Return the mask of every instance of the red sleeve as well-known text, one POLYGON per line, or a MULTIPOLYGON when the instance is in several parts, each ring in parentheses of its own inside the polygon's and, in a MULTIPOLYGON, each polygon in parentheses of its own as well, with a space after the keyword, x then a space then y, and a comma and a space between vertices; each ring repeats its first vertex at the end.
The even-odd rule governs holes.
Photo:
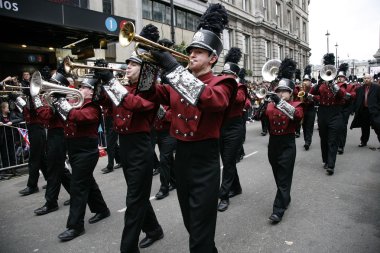
POLYGON ((250 99, 248 97, 245 102, 245 104, 244 109, 248 109, 252 106, 251 103, 250 99))
POLYGON ((79 109, 72 109, 69 114, 68 119, 70 121, 77 123, 78 125, 82 124, 95 123, 99 122, 100 118, 100 107, 94 106, 95 105, 91 106, 83 107, 79 109))
POLYGON ((228 107, 231 95, 233 91, 233 85, 228 82, 224 83, 220 83, 212 87, 206 86, 205 87, 199 99, 199 103, 198 108, 205 110, 203 111, 216 112, 222 111, 224 110, 228 107))
POLYGON ((235 103, 242 104, 245 102, 246 98, 246 94, 244 90, 242 89, 238 89, 237 94, 235 99, 235 103))
POLYGON ((122 106, 128 110, 133 111, 131 112, 147 111, 151 110, 155 108, 155 103, 145 99, 138 95, 136 95, 129 93, 123 100, 121 104, 122 104, 122 106))
POLYGON ((163 105, 170 105, 170 89, 171 89, 169 85, 163 84, 165 85, 156 85, 155 88, 155 92, 154 99, 158 101, 157 102, 163 105))
POLYGON ((172 111, 170 108, 168 109, 167 110, 164 117, 164 121, 167 122, 171 122, 172 115, 172 111))
POLYGON ((54 113, 51 107, 49 106, 43 106, 41 107, 36 110, 37 112, 38 117, 42 119, 43 120, 50 120, 54 115, 54 113))
POLYGON ((302 104, 299 104, 295 106, 295 112, 293 118, 293 120, 297 121, 301 121, 304 116, 304 114, 302 104))

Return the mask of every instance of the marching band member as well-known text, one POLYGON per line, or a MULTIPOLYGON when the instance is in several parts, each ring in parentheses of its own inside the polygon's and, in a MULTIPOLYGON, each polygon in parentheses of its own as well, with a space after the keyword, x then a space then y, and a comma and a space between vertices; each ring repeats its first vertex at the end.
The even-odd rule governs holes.
POLYGON ((170 85, 155 86, 155 96, 162 104, 171 105, 173 115, 170 132, 177 140, 177 147, 174 167, 176 173, 178 198, 185 226, 190 236, 189 243, 191 253, 206 253, 217 252, 214 239, 215 233, 220 175, 219 144, 220 130, 225 112, 236 91, 237 84, 235 79, 226 75, 214 76, 211 70, 216 63, 223 48, 220 34, 228 22, 227 10, 221 4, 211 4, 201 18, 200 23, 191 43, 187 48, 190 60, 189 69, 191 73, 177 62, 169 52, 157 51, 152 51, 152 54, 165 73, 170 85))
MULTIPOLYGON (((99 72, 98 74, 105 83, 104 88, 107 94, 106 102, 103 102, 105 107, 112 107, 115 131, 119 134, 120 150, 120 157, 124 175, 127 185, 126 209, 121 244, 120 248, 121 252, 139 252, 139 248, 146 248, 164 237, 163 230, 158 222, 154 211, 149 199, 151 190, 152 182, 153 157, 154 153, 151 143, 151 129, 154 118, 159 108, 159 104, 146 100, 143 93, 137 93, 137 87, 141 68, 144 61, 134 52, 131 57, 126 60, 127 66, 126 75, 130 83, 124 87, 114 78, 110 72, 99 72), (141 230, 146 233, 146 237, 138 242, 141 230)), ((159 35, 158 29, 154 25, 150 24, 143 28, 140 35, 152 41, 157 42, 159 35)))
POLYGON ((54 108, 64 121, 66 142, 69 160, 72 170, 72 174, 70 187, 71 191, 70 206, 70 210, 66 226, 68 228, 57 237, 62 241, 69 241, 85 233, 84 224, 84 219, 87 203, 94 216, 87 221, 91 224, 95 223, 109 216, 110 212, 104 200, 101 192, 94 178, 93 173, 99 158, 98 142, 97 133, 101 115, 101 110, 99 106, 92 101, 94 85, 99 80, 92 78, 85 78, 81 84, 80 91, 84 99, 83 105, 79 108, 72 108, 71 104, 63 97, 56 98, 54 102, 54 108))
MULTIPOLYGON (((242 120, 243 110, 248 94, 246 86, 238 82, 238 87, 237 92, 230 108, 226 113, 224 123, 222 126, 219 140, 220 144, 220 152, 223 165, 222 183, 221 184, 219 194, 220 201, 218 205, 218 211, 224 211, 228 209, 229 203, 229 195, 232 189, 236 189, 236 192, 242 192, 236 165, 236 158, 238 155, 243 142, 242 131, 243 133, 242 120)), ((225 56, 225 62, 222 75, 228 75, 236 79, 238 76, 240 70, 238 63, 241 57, 241 49, 232 47, 225 56)))
MULTIPOLYGON (((331 80, 326 82, 322 80, 318 84, 311 88, 309 95, 315 101, 319 101, 318 116, 318 121, 319 133, 321 141, 322 161, 323 159, 324 167, 328 175, 333 175, 334 173, 336 158, 338 147, 339 134, 343 127, 342 106, 344 102, 344 96, 346 96, 345 85, 339 85, 331 80)), ((333 53, 324 54, 324 64, 334 66, 335 62, 335 57, 333 53)))
MULTIPOLYGON (((36 96, 35 101, 35 106, 38 117, 45 122, 45 125, 47 129, 47 145, 46 149, 47 161, 47 185, 45 194, 46 204, 33 212, 37 215, 43 215, 58 210, 58 205, 57 201, 60 190, 62 184, 66 190, 70 195, 70 186, 71 174, 69 170, 65 167, 66 151, 65 137, 64 135, 63 122, 58 114, 54 109, 47 105, 44 105, 44 102, 36 96)), ((51 78, 52 81, 61 85, 68 85, 69 83, 65 77, 57 71, 51 78)), ((39 74, 37 72, 33 75, 39 74)))
POLYGON ((309 150, 312 140, 314 130, 314 126, 316 113, 315 103, 311 96, 309 100, 308 92, 309 93, 312 86, 310 77, 311 71, 311 66, 307 65, 304 70, 304 76, 303 80, 304 90, 305 94, 303 98, 304 114, 304 116, 302 122, 302 126, 305 145, 304 143, 304 148, 306 151, 309 150))
POLYGON ((340 155, 344 153, 344 148, 346 143, 347 131, 347 127, 349 118, 353 110, 353 101, 355 100, 356 96, 355 86, 349 83, 347 83, 346 73, 348 69, 349 68, 348 63, 341 63, 338 70, 337 80, 337 84, 340 86, 346 86, 346 94, 344 97, 344 104, 342 109, 343 123, 343 128, 341 132, 340 132, 338 144, 338 151, 337 151, 340 155))
POLYGON ((277 191, 273 206, 273 212, 269 218, 273 225, 281 221, 284 213, 291 201, 290 192, 296 155, 295 134, 297 126, 303 118, 303 110, 301 102, 292 100, 293 91, 295 87, 292 78, 296 65, 293 60, 286 58, 282 61, 277 78, 280 78, 279 84, 275 89, 275 93, 271 93, 267 95, 272 102, 268 104, 265 113, 269 120, 269 133, 270 133, 268 149, 268 156, 272 169, 277 188, 277 191))

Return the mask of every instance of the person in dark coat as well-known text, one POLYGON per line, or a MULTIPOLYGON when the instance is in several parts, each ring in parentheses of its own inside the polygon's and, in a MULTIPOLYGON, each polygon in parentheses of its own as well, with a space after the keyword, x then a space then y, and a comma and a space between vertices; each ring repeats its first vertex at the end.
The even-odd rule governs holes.
POLYGON ((356 89, 356 99, 354 105, 355 116, 351 124, 350 129, 357 128, 361 128, 361 135, 359 147, 363 147, 366 146, 370 136, 370 129, 372 126, 380 143, 380 87, 372 82, 372 77, 367 73, 364 77, 364 85, 356 89))

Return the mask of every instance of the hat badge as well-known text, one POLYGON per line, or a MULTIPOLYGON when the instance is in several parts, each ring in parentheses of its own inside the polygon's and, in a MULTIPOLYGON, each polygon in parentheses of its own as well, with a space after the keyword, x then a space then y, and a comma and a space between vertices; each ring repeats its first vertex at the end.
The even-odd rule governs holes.
POLYGON ((197 31, 193 37, 193 41, 204 42, 204 34, 198 31, 198 33, 197 31))

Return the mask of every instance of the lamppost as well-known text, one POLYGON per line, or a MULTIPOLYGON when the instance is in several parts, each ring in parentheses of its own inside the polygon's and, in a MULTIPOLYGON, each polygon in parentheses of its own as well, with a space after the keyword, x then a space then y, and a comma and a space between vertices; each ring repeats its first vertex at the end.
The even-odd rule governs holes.
POLYGON ((328 29, 326 34, 325 34, 327 38, 327 53, 329 53, 329 35, 330 35, 328 31, 328 29))
POLYGON ((339 58, 337 54, 337 50, 338 46, 337 41, 335 45, 336 49, 336 54, 335 55, 337 59, 336 64, 336 68, 338 68, 339 64, 339 58))

